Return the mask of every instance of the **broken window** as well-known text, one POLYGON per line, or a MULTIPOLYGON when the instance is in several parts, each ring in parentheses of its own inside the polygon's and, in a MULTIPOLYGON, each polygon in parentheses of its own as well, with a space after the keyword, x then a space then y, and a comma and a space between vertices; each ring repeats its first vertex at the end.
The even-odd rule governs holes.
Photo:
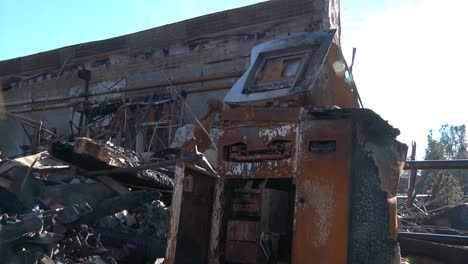
POLYGON ((293 51, 289 50, 286 52, 268 52, 260 55, 257 60, 255 74, 250 77, 250 85, 248 85, 244 91, 244 93, 251 93, 282 89, 291 88, 302 81, 310 69, 309 63, 318 47, 300 47, 302 48, 297 48, 293 51))

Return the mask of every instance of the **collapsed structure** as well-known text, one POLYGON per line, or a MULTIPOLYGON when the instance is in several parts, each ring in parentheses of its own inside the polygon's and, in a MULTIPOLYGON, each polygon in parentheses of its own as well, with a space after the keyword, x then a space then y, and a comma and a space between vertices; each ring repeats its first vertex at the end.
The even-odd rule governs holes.
POLYGON ((396 193, 399 177, 406 155, 406 146, 394 140, 399 133, 372 111, 360 108, 359 97, 348 68, 334 39, 336 31, 329 31, 301 34, 264 43, 252 49, 250 66, 225 97, 226 108, 222 113, 222 133, 219 139, 217 177, 181 162, 176 169, 176 187, 172 197, 171 220, 166 256, 169 263, 398 263, 400 258, 397 244, 396 193), (201 229, 198 223, 205 223, 201 229))
MULTIPOLYGON (((407 147, 396 140, 399 132, 372 111, 363 108, 352 74, 340 51, 339 1, 293 0, 273 0, 111 39, 72 46, 25 57, 0 62, 0 77, 3 95, 0 147, 0 209, 4 214, 0 220, 0 254, 10 263, 140 263, 155 260, 166 263, 400 263, 396 192, 400 173, 405 163, 407 147)), ((409 253, 425 252, 421 247, 440 248, 432 243, 417 241, 408 232, 402 244, 409 253)), ((454 263, 465 260, 466 250, 448 245, 442 255, 454 263)))
POLYGON ((275 0, 195 18, 115 38, 76 45, 0 62, 0 82, 2 87, 3 105, 9 113, 24 116, 37 122, 20 123, 10 114, 0 125, 2 136, 0 140, 1 151, 9 156, 29 154, 35 148, 37 139, 47 138, 50 134, 42 130, 40 138, 36 136, 37 127, 41 126, 63 138, 86 136, 96 139, 112 141, 115 145, 134 150, 138 153, 163 151, 171 145, 177 128, 184 125, 197 123, 194 117, 200 119, 208 109, 207 100, 212 97, 221 100, 249 65, 251 48, 259 43, 297 33, 333 29, 338 30, 335 36, 339 42, 339 6, 339 1, 293 0, 275 0))

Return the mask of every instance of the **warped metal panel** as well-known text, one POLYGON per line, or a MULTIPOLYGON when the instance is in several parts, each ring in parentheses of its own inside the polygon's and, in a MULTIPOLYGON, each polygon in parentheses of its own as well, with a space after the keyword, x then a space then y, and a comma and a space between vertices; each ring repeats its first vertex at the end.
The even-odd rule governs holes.
POLYGON ((277 122, 258 125, 231 127, 224 130, 223 136, 220 140, 219 149, 222 158, 219 168, 219 173, 225 177, 238 178, 291 178, 294 174, 296 170, 295 142, 297 134, 297 124, 288 122, 277 122))

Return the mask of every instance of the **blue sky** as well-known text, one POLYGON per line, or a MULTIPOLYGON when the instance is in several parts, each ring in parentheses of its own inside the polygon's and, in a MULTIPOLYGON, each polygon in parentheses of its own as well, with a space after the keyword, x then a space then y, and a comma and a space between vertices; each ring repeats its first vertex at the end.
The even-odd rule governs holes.
POLYGON ((467 105, 468 92, 466 63, 468 59, 468 38, 465 33, 468 25, 468 17, 465 12, 468 8, 468 1, 462 0, 414 0, 412 1, 386 1, 384 5, 365 11, 354 8, 346 8, 348 1, 342 1, 342 48, 348 59, 353 46, 358 47, 353 73, 365 107, 372 109, 393 125, 401 130, 400 140, 409 145, 411 141, 416 141, 418 146, 418 159, 423 157, 429 129, 437 131, 444 123, 457 125, 468 124, 467 105))
POLYGON ((87 0, 74 1, 54 0, 0 0, 0 60, 21 56, 70 45, 113 37, 131 33, 182 20, 210 13, 256 3, 262 1, 242 0, 229 1, 203 0, 87 0))
MULTIPOLYGON (((443 123, 456 124, 468 124, 468 117, 466 113, 467 97, 466 70, 468 38, 464 36, 468 23, 466 13, 468 9, 468 0, 447 0, 442 2, 434 0, 373 0, 341 0, 342 45, 344 53, 348 60, 353 46, 358 48, 354 70, 355 79, 365 106, 374 110, 396 127, 400 128, 402 133, 399 139, 408 144, 414 140, 418 143, 418 158, 422 158, 427 135, 430 129, 437 130, 443 123)), ((242 0, 84 0, 79 1, 37 0, 0 0, 0 60, 22 56, 70 45, 118 36, 214 12, 256 3, 262 1, 242 0)))
MULTIPOLYGON (((263 2, 258 0, 159 0, 82 0, 78 2, 59 0, 0 0, 0 60, 22 56, 75 44, 123 35, 190 18, 210 13, 251 4, 263 2)), ((341 2, 343 12, 355 14, 363 14, 376 12, 384 9, 389 5, 388 0, 374 1, 354 1, 346 0, 341 2)))

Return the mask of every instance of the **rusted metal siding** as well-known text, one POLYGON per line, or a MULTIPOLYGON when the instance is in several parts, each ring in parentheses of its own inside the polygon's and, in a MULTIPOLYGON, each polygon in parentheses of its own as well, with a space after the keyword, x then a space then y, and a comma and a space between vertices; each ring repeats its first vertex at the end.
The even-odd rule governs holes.
POLYGON ((283 122, 297 122, 299 119, 299 114, 300 108, 267 108, 244 107, 240 108, 235 108, 227 110, 223 112, 223 117, 224 127, 228 128, 233 125, 245 125, 251 123, 276 123, 280 121, 283 122))
MULTIPOLYGON (((267 115, 279 110, 246 108, 228 110, 223 120, 224 130, 218 145, 222 156, 219 166, 220 178, 217 183, 213 181, 214 190, 196 187, 204 180, 186 169, 185 180, 178 183, 184 186, 184 203, 178 210, 191 217, 179 220, 184 227, 179 229, 177 256, 196 256, 191 260, 198 260, 200 254, 207 257, 207 263, 264 263, 277 257, 288 263, 394 263, 399 257, 397 243, 394 238, 395 225, 394 220, 396 215, 391 204, 407 147, 396 141, 397 131, 372 111, 364 109, 351 110, 330 108, 294 109, 282 119, 273 120, 267 115), (191 197, 205 192, 214 195, 213 210, 205 210, 202 217, 198 217, 191 197), (278 148, 268 148, 272 142, 290 142, 293 147, 290 153, 283 149, 277 153, 278 148), (186 246, 197 250, 193 255, 178 246, 188 237, 196 238, 186 246), (230 163, 242 164, 242 168, 237 175, 229 174, 230 163), (210 226, 210 234, 197 230, 198 219, 202 219, 206 226, 210 226), (292 164, 288 167, 279 165, 277 156, 286 155, 292 164), (238 142, 244 145, 240 148, 230 148, 233 152, 228 156, 223 152, 226 146, 238 146, 238 142), (280 238, 289 251, 279 253, 277 244, 280 238), (266 241, 271 244, 271 254, 265 254, 266 241), (270 169, 258 168, 257 163, 270 165, 270 169), (275 181, 277 185, 265 185, 275 181)), ((174 241, 167 246, 174 247, 174 241)))
POLYGON ((223 153, 223 161, 219 169, 221 174, 227 177, 248 178, 284 178, 292 177, 296 171, 295 164, 295 139, 297 131, 297 124, 284 124, 282 125, 277 125, 257 127, 242 127, 224 131, 223 143, 224 147, 220 151, 229 152, 228 147, 238 144, 242 144, 246 146, 246 151, 250 151, 252 155, 241 156, 236 160, 225 160, 225 154, 223 153), (288 142, 287 149, 288 153, 285 155, 275 153, 270 155, 260 155, 260 153, 268 151, 270 145, 276 142, 288 142))
POLYGON ((347 255, 348 212, 349 208, 349 176, 351 141, 351 120, 344 119, 342 120, 319 120, 305 121, 301 128, 301 143, 302 150, 300 164, 300 171, 297 186, 295 206, 295 216, 292 255, 292 263, 341 263, 345 263, 347 255))
MULTIPOLYGON (((219 142, 219 149, 221 160, 219 167, 219 174, 230 178, 291 178, 296 172, 296 140, 298 129, 297 122, 278 120, 275 122, 268 121, 262 122, 262 119, 269 119, 265 116, 272 116, 272 110, 267 108, 254 110, 247 108, 245 112, 234 109, 232 114, 227 110, 227 118, 238 119, 234 121, 224 119, 225 123, 235 123, 224 128, 223 134, 219 142), (242 119, 247 116, 260 118, 259 123, 248 125, 234 125, 237 120, 242 119)), ((290 111, 286 111, 290 116, 283 114, 284 118, 290 120, 297 119, 298 110, 290 111)))

